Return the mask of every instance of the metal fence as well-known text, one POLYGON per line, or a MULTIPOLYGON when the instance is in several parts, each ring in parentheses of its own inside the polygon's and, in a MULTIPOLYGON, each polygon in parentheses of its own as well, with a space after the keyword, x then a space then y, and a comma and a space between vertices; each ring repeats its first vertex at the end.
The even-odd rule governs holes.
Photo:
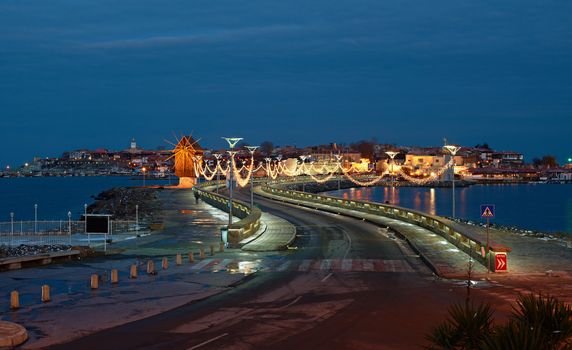
MULTIPOLYGON (((98 240, 91 240, 86 233, 85 221, 59 220, 61 221, 22 221, 0 222, 0 245, 15 246, 23 244, 30 245, 51 245, 55 244, 72 245, 90 245, 98 240)), ((146 228, 135 221, 111 221, 110 237, 122 235, 133 235, 146 228)))

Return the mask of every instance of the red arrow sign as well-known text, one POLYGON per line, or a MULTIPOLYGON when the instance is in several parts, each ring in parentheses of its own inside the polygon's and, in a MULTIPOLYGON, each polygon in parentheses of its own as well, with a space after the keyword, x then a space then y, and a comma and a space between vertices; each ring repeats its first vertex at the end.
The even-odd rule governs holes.
POLYGON ((496 262, 495 267, 495 271, 507 271, 507 257, 506 253, 496 253, 495 256, 495 260, 496 262))

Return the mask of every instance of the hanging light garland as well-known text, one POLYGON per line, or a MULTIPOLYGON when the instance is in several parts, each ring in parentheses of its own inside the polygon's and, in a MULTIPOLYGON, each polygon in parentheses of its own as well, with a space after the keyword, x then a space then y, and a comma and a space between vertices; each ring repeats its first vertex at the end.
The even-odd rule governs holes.
MULTIPOLYGON (((273 180, 281 176, 293 177, 303 175, 308 175, 314 181, 318 183, 324 183, 330 181, 338 172, 353 183, 359 186, 371 186, 376 184, 383 180, 386 175, 393 174, 389 170, 389 166, 384 166, 384 170, 380 175, 372 177, 369 175, 367 179, 363 178, 359 178, 355 175, 372 174, 372 168, 366 171, 362 170, 354 164, 350 164, 349 168, 343 168, 341 161, 342 157, 336 155, 337 160, 333 165, 330 163, 323 163, 317 166, 314 162, 306 163, 307 156, 301 156, 302 163, 297 163, 294 169, 287 166, 280 155, 275 162, 270 158, 265 158, 265 162, 260 162, 256 168, 254 165, 254 157, 252 156, 248 165, 244 162, 239 168, 237 165, 233 155, 227 160, 224 168, 220 157, 217 157, 216 164, 213 169, 199 156, 194 157, 195 167, 194 167, 197 177, 202 175, 207 181, 211 181, 216 175, 219 170, 223 174, 229 171, 231 161, 233 166, 233 173, 239 186, 244 187, 248 184, 251 177, 261 169, 273 180), (241 175, 246 171, 245 176, 241 175)), ((409 175, 401 168, 396 172, 405 180, 420 185, 424 185, 428 183, 436 181, 453 163, 453 159, 429 176, 424 178, 419 178, 409 175)))

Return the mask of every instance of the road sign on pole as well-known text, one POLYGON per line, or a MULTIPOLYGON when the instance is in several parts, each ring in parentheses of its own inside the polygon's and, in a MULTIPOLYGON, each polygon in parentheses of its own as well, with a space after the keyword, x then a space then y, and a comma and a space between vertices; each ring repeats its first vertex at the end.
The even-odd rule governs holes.
POLYGON ((489 204, 483 204, 485 205, 481 205, 480 208, 481 218, 494 218, 495 216, 495 205, 489 204))
POLYGON ((501 271, 507 271, 507 257, 506 253, 500 253, 500 252, 495 254, 495 270, 496 272, 501 271))
POLYGON ((489 238, 490 232, 489 234, 490 219, 495 217, 495 205, 491 204, 484 204, 480 206, 480 210, 481 218, 486 219, 487 223, 486 224, 487 239, 486 244, 487 264, 487 273, 490 273, 491 269, 490 243, 489 238))

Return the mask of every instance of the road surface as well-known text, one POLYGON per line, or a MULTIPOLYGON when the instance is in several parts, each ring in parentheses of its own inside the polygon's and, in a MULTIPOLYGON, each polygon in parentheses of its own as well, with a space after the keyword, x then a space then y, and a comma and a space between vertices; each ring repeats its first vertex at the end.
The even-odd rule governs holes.
MULTIPOLYGON (((430 271, 404 243, 394 238, 380 227, 354 219, 292 206, 257 197, 257 203, 262 210, 281 217, 296 225, 298 233, 292 252, 283 256, 272 271, 255 273, 238 285, 226 292, 152 317, 99 332, 49 349, 297 349, 395 349, 414 348, 426 344, 425 335, 437 322, 443 319, 448 305, 464 299, 464 289, 436 279, 430 271)), ((238 194, 246 199, 249 194, 238 194)))

